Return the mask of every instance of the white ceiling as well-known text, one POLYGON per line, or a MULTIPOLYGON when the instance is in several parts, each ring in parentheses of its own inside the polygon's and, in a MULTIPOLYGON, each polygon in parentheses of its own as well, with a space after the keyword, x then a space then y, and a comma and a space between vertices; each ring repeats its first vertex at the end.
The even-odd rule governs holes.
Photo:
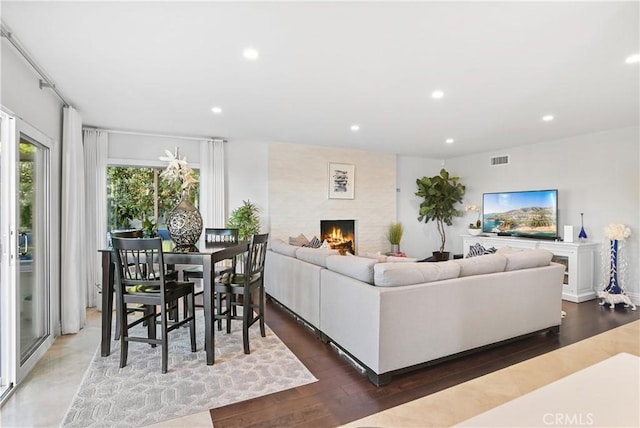
POLYGON ((98 127, 180 135, 221 137, 230 140, 275 141, 345 147, 442 158, 533 143, 620 127, 639 125, 639 65, 625 63, 625 58, 639 51, 639 2, 629 2, 225 2, 17 2, 2 0, 2 20, 80 114, 85 124, 98 127), (250 45, 259 51, 259 60, 245 61, 241 51, 250 45), (435 101, 430 94, 438 88, 445 92, 444 98, 435 101), (554 114, 554 122, 542 122, 544 114, 554 114), (221 106, 223 114, 212 115, 212 106, 221 106), (349 131, 354 122, 361 126, 359 133, 349 131), (455 144, 444 144, 446 138, 455 138, 455 144))

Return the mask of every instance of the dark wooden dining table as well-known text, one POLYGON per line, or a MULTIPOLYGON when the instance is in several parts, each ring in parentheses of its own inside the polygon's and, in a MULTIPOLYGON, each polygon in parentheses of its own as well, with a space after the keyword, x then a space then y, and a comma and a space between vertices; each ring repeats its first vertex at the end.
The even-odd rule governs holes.
MULTIPOLYGON (((249 241, 243 241, 236 245, 223 247, 210 245, 200 242, 201 246, 194 247, 189 251, 178 251, 168 250, 164 251, 164 260, 167 265, 173 264, 200 265, 203 269, 203 301, 205 324, 205 340, 206 362, 208 366, 214 364, 214 338, 213 317, 214 313, 213 302, 213 285, 214 271, 216 263, 229 259, 248 251, 249 241)), ((112 320, 113 316, 114 276, 114 265, 111 249, 98 250, 102 255, 102 306, 101 357, 110 356, 111 348, 112 320)))

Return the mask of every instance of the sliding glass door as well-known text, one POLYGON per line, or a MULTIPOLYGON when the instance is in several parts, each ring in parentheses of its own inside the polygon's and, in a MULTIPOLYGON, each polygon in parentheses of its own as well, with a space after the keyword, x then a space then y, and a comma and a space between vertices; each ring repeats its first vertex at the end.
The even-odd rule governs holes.
POLYGON ((27 124, 2 112, 0 124, 2 128, 0 151, 0 200, 2 208, 0 218, 1 257, 0 266, 0 387, 6 390, 21 380, 31 369, 52 343, 52 310, 50 264, 51 247, 50 236, 51 219, 50 200, 51 175, 50 170, 51 140, 27 124))

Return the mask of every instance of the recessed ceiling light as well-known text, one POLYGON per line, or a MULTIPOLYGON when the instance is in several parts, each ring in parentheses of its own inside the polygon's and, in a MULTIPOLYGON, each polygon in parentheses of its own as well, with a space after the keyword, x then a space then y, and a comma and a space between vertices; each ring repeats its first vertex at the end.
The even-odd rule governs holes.
POLYGON ((549 122, 554 120, 554 116, 552 115, 546 115, 542 117, 542 120, 546 122, 549 122))
POLYGON ((433 92, 432 91, 431 97, 435 99, 439 99, 443 98, 444 94, 445 93, 441 90, 437 90, 433 92))
POLYGON ((220 114, 222 113, 222 109, 219 107, 212 107, 211 109, 212 113, 216 114, 220 114))
POLYGON ((252 48, 246 48, 245 50, 244 48, 243 54, 244 58, 250 60, 254 60, 258 59, 259 55, 258 51, 256 49, 252 48))
POLYGON ((351 125, 350 129, 352 132, 356 132, 360 130, 360 126, 356 124, 352 124, 354 125, 351 125))
POLYGON ((449 138, 444 141, 448 144, 450 144, 454 143, 455 140, 453 138, 449 138))
POLYGON ((634 54, 629 56, 625 59, 625 61, 626 63, 631 64, 640 62, 640 54, 634 54))

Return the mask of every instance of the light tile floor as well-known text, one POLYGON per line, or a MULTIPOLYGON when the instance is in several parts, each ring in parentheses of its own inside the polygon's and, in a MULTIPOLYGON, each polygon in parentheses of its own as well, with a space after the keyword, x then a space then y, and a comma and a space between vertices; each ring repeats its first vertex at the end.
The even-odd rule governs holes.
MULTIPOLYGON (((640 320, 585 340, 442 391, 359 420, 346 425, 356 427, 442 427, 454 425, 552 382, 621 352, 640 355, 640 320)), ((59 337, 27 379, 0 410, 0 427, 59 427, 99 343, 100 333, 100 313, 90 309, 87 318, 87 327, 78 334, 59 337)), ((201 413, 153 425, 155 427, 212 427, 209 412, 201 413)))
MULTIPOLYGON (((353 422, 345 426, 351 427, 449 427, 460 423, 470 418, 571 374, 623 352, 640 356, 640 321, 635 321, 604 333, 523 362, 472 380, 439 392, 353 422)), ((574 393, 580 394, 581 390, 574 393)))

